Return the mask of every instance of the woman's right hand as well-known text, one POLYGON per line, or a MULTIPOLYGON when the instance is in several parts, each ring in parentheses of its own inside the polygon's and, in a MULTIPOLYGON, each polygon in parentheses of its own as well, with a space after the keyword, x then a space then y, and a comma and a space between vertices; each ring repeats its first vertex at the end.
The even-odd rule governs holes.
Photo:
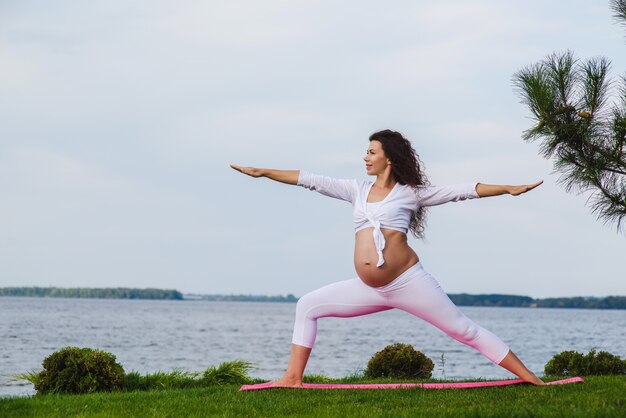
POLYGON ((251 167, 243 167, 231 164, 230 167, 242 173, 252 177, 258 178, 263 176, 263 172, 262 169, 251 167))
POLYGON ((252 167, 243 167, 231 164, 230 167, 242 173, 255 178, 261 177, 265 177, 270 179, 276 181, 287 184, 296 185, 298 181, 299 177, 299 170, 286 170, 268 169, 264 169, 252 167))

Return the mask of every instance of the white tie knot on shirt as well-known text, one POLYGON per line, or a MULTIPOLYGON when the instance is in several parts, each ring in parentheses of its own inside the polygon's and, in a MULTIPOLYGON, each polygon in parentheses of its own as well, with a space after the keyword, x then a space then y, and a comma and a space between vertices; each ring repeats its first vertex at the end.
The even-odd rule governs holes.
POLYGON ((354 222, 358 224, 366 224, 367 221, 373 228, 372 234, 378 257, 377 267, 381 267, 384 263, 383 251, 386 243, 384 236, 381 230, 381 224, 380 220, 376 214, 378 208, 382 202, 374 202, 370 203, 366 203, 366 210, 364 211, 357 209, 355 212, 354 222))

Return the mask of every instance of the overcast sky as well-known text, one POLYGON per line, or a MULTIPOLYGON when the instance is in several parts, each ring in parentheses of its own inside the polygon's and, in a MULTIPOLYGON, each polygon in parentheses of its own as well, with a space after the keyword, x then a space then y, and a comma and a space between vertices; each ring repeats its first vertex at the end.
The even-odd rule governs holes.
POLYGON ((424 240, 409 239, 425 267, 449 293, 508 293, 535 297, 626 294, 624 267, 626 237, 595 219, 586 205, 587 195, 565 194, 551 163, 538 155, 538 144, 521 141, 522 132, 531 126, 530 114, 511 85, 513 73, 555 51, 573 50, 582 59, 603 55, 612 59, 614 78, 626 71, 626 32, 612 17, 608 1, 342 1, 25 1, 0 0, 0 286, 158 287, 198 293, 303 294, 322 285, 355 277, 352 257, 354 241, 350 205, 300 188, 244 176, 228 168, 228 163, 287 169, 302 169, 341 178, 366 178, 362 158, 371 132, 388 128, 399 131, 413 141, 432 184, 470 182, 524 184, 543 179, 545 185, 520 197, 502 196, 432 207, 424 240))

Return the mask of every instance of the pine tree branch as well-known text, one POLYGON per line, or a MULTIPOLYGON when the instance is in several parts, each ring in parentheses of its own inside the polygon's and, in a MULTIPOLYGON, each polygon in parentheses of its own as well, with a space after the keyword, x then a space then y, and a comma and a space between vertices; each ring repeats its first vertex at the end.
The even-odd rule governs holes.
MULTIPOLYGON (((594 175, 586 179, 587 182, 599 191, 606 201, 610 203, 611 209, 612 212, 621 213, 626 216, 626 200, 620 199, 620 197, 604 186, 603 182, 596 176, 594 175), (618 207, 623 207, 619 211, 614 209, 618 207)), ((567 162, 574 165, 582 172, 587 172, 591 162, 586 160, 584 164, 574 159, 567 162)), ((566 189, 570 192, 572 184, 567 178, 561 181, 566 181, 566 189)), ((577 183, 579 187, 583 186, 580 179, 575 178, 573 183, 577 183)), ((590 190, 590 186, 582 187, 581 191, 590 190)), ((622 221, 618 220, 618 229, 622 229, 619 225, 622 221)), ((602 204, 602 200, 595 205, 597 210, 598 203, 602 204)))
POLYGON ((582 101, 586 108, 585 110, 590 113, 590 117, 587 118, 590 122, 598 111, 603 107, 606 102, 606 95, 611 83, 606 81, 606 76, 610 67, 610 61, 604 57, 592 59, 581 65, 579 69, 582 74, 582 82, 584 91, 582 101))
POLYGON ((618 21, 623 21, 622 24, 626 24, 626 0, 611 0, 611 7, 615 13, 614 16, 618 21))
POLYGON ((624 171, 617 169, 605 168, 604 171, 607 171, 613 173, 622 175, 626 175, 626 171, 624 171))
MULTIPOLYGON (((525 68, 514 75, 513 82, 524 104, 528 105, 536 120, 536 126, 524 131, 522 138, 526 141, 542 140, 539 145, 541 154, 546 158, 554 158, 554 169, 562 174, 559 180, 567 192, 595 190, 586 202, 591 205, 592 213, 605 223, 616 222, 618 231, 622 231, 626 217, 626 75, 622 77, 619 99, 621 103, 613 106, 610 112, 605 111, 608 93, 612 83, 607 77, 611 61, 603 57, 591 59, 581 65, 570 50, 562 53, 553 53, 540 62, 525 68)), ((610 4, 616 19, 626 25, 626 0, 611 0, 610 4)))
POLYGON ((622 220, 626 218, 626 160, 624 156, 624 144, 626 140, 626 76, 621 91, 623 107, 613 107, 613 118, 604 117, 604 108, 611 83, 607 78, 610 62, 605 58, 598 58, 579 64, 571 52, 567 51, 561 55, 552 54, 541 62, 521 70, 514 75, 513 81, 524 103, 528 105, 537 122, 536 126, 525 131, 522 139, 532 141, 540 139, 540 152, 547 158, 555 157, 555 169, 564 175, 558 180, 568 192, 594 190, 588 201, 594 214, 605 223, 616 222, 618 231, 622 231, 622 220))

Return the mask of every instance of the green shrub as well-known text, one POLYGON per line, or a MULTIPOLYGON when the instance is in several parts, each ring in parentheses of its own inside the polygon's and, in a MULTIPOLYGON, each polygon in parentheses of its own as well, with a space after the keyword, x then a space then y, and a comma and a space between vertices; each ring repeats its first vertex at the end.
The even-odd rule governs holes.
POLYGON ((381 351, 376 353, 369 361, 365 372, 365 376, 371 378, 385 377, 400 378, 430 378, 435 364, 426 356, 422 353, 414 349, 411 345, 398 343, 386 347, 381 351))
POLYGON ((124 370, 116 361, 115 356, 106 352, 88 348, 66 347, 45 358, 43 362, 44 370, 39 373, 38 378, 33 382, 38 393, 71 393, 76 394, 103 391, 111 391, 120 389, 124 378, 124 370))
POLYGON ((564 351, 554 356, 545 366, 544 371, 546 375, 567 376, 581 375, 585 376, 594 375, 621 375, 626 374, 626 360, 621 360, 619 357, 605 351, 596 352, 593 348, 587 355, 574 351, 564 351))

